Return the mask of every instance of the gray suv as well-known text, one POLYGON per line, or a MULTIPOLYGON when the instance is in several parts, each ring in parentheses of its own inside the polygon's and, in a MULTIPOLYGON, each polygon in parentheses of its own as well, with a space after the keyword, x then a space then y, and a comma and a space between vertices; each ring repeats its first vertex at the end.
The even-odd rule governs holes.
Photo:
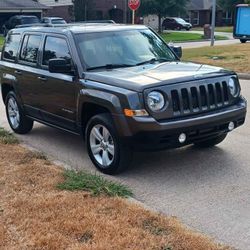
POLYGON ((9 123, 14 132, 21 134, 30 132, 35 121, 72 133, 82 135, 85 139, 88 152, 93 164, 101 171, 107 174, 114 174, 126 169, 131 161, 132 153, 138 150, 160 150, 181 147, 191 144, 201 147, 211 147, 223 141, 229 132, 240 126, 245 122, 246 110, 246 101, 241 95, 239 80, 234 72, 215 67, 186 62, 181 62, 176 54, 156 33, 144 26, 130 26, 111 24, 86 24, 84 25, 68 25, 56 27, 36 27, 15 29, 9 32, 2 53, 0 64, 0 80, 3 100, 6 106, 6 112, 9 123))

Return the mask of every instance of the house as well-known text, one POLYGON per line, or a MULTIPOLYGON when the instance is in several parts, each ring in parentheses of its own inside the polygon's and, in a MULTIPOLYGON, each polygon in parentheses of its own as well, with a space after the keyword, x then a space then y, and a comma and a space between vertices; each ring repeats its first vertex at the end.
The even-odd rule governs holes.
POLYGON ((0 0, 0 31, 2 26, 11 16, 24 14, 29 15, 35 15, 39 17, 39 19, 42 15, 43 11, 47 10, 49 7, 35 1, 31 0, 0 0))
POLYGON ((69 22, 73 20, 74 20, 74 14, 73 1, 71 0, 38 0, 38 2, 49 7, 51 7, 44 11, 44 16, 51 16, 64 18, 65 20, 69 22))
POLYGON ((98 20, 107 19, 105 20, 111 19, 118 23, 123 23, 127 22, 128 14, 128 8, 127 1, 125 0, 91 0, 86 8, 86 6, 83 7, 83 14, 84 12, 83 19, 86 20, 98 20))
MULTIPOLYGON (((188 6, 188 16, 184 18, 195 26, 204 26, 205 24, 209 24, 211 23, 212 9, 212 4, 213 0, 191 0, 188 6)), ((233 16, 232 12, 226 11, 225 11, 218 5, 217 4, 216 19, 216 25, 219 26, 232 25, 233 23, 233 16)))
MULTIPOLYGON (((212 1, 214 0, 190 0, 190 1, 187 7, 187 15, 185 16, 181 16, 177 13, 176 12, 176 17, 180 16, 188 22, 192 23, 193 26, 198 26, 202 27, 206 24, 211 24, 212 12, 212 1)), ((216 17, 216 26, 225 26, 232 25, 233 23, 233 15, 232 13, 228 11, 224 11, 218 4, 217 6, 216 17)), ((155 15, 150 15, 145 17, 144 18, 144 24, 156 29, 158 28, 158 17, 155 15)), ((162 22, 165 19, 163 18, 162 22)))

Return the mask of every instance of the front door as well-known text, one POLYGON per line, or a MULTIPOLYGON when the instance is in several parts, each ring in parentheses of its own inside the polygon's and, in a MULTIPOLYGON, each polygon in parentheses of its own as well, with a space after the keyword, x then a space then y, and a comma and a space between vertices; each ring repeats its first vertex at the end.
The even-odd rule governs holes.
POLYGON ((49 59, 62 58, 70 61, 68 63, 72 63, 71 55, 67 40, 64 36, 52 36, 48 35, 45 39, 45 42, 42 55, 42 69, 39 76, 40 83, 43 87, 42 93, 44 106, 43 105, 42 114, 44 120, 54 125, 62 127, 69 130, 76 131, 76 87, 75 78, 72 74, 50 73, 48 69, 49 59))

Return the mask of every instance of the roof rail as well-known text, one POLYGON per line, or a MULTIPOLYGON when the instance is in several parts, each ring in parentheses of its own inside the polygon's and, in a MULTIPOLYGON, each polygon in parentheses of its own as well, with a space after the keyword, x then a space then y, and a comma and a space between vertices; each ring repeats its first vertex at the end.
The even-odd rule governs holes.
POLYGON ((78 26, 84 26, 101 25, 109 25, 114 24, 116 23, 112 20, 101 20, 99 21, 84 21, 71 23, 63 24, 46 24, 40 23, 30 24, 20 25, 16 26, 16 28, 20 28, 35 27, 49 27, 54 28, 52 27, 59 28, 78 26))

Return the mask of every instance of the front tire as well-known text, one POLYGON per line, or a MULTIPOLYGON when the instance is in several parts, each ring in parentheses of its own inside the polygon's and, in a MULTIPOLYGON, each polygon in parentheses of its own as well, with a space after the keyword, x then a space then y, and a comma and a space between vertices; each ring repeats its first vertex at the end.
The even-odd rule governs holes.
POLYGON ((246 43, 248 41, 244 39, 240 39, 241 44, 242 43, 246 43))
POLYGON ((202 148, 207 148, 215 146, 219 144, 224 141, 227 135, 228 134, 221 134, 223 135, 219 135, 219 136, 208 139, 195 143, 193 144, 197 147, 202 148))
POLYGON ((120 138, 117 133, 116 129, 113 123, 111 115, 107 114, 100 114, 91 118, 87 126, 85 135, 86 139, 87 148, 89 156, 96 168, 103 173, 112 175, 117 174, 125 170, 129 165, 131 161, 132 155, 132 151, 126 144, 122 143, 120 138))
POLYGON ((15 133, 20 134, 26 134, 30 132, 32 130, 33 126, 33 121, 25 116, 25 114, 22 108, 18 102, 17 99, 16 94, 12 91, 10 91, 7 96, 5 102, 6 112, 8 121, 11 128, 15 133))

